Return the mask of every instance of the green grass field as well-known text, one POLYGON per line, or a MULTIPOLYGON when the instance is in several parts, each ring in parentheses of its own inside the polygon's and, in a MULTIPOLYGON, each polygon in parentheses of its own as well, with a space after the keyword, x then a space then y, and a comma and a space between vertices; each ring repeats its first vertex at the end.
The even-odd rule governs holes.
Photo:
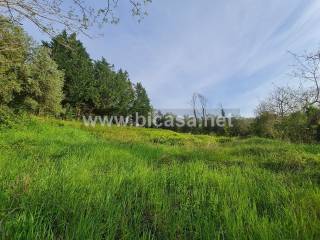
POLYGON ((320 239, 320 145, 297 145, 283 142, 257 138, 235 139, 180 134, 162 130, 108 127, 87 128, 76 122, 65 122, 47 119, 34 119, 14 128, 0 130, 0 236, 4 239, 320 239))

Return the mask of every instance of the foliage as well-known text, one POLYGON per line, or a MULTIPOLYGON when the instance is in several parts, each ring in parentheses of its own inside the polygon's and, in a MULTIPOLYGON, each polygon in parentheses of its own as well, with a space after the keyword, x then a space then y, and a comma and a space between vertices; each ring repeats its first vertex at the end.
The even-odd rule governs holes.
POLYGON ((130 80, 127 72, 120 69, 116 74, 110 87, 110 92, 113 92, 111 100, 114 115, 118 115, 127 116, 131 114, 132 113, 132 109, 134 98, 134 92, 131 81, 130 80))
POLYGON ((0 128, 10 128, 14 126, 15 122, 16 115, 14 113, 11 109, 6 106, 0 105, 0 128))
POLYGON ((312 136, 309 131, 307 124, 308 120, 307 116, 304 113, 300 112, 296 112, 281 120, 281 121, 277 127, 279 134, 280 135, 282 139, 286 139, 297 142, 311 142, 312 140, 312 136))
POLYGON ((319 68, 320 60, 320 52, 318 51, 311 53, 306 53, 302 55, 292 54, 294 57, 297 63, 292 75, 300 81, 299 87, 275 87, 266 99, 260 103, 256 110, 257 115, 255 127, 256 135, 268 137, 277 137, 296 142, 319 142, 319 137, 320 125, 319 121, 320 117, 320 90, 319 86, 320 74, 319 68))
POLYGON ((247 137, 251 135, 253 135, 252 128, 254 121, 253 119, 245 118, 233 118, 231 122, 232 122, 232 127, 229 127, 228 131, 229 135, 234 136, 247 137))
POLYGON ((138 83, 134 87, 128 76, 128 73, 121 70, 121 69, 117 72, 113 71, 113 66, 108 63, 103 57, 102 60, 95 62, 95 78, 97 82, 97 86, 99 93, 98 103, 97 108, 95 111, 96 113, 104 115, 119 115, 126 116, 133 115, 137 112, 140 115, 147 115, 151 110, 150 101, 145 90, 141 84, 142 83, 138 83))
POLYGON ((2 17, 3 24, 0 29, 2 37, 0 41, 1 48, 0 57, 2 63, 0 69, 0 104, 16 110, 23 109, 33 113, 42 114, 57 114, 61 112, 61 107, 60 103, 62 99, 63 74, 57 69, 57 65, 50 57, 49 50, 44 48, 35 48, 30 44, 31 40, 19 26, 12 24, 2 17))
POLYGON ((9 104, 14 100, 14 95, 20 92, 22 88, 22 84, 21 77, 24 73, 25 69, 24 65, 28 57, 30 43, 29 39, 24 32, 21 27, 15 25, 9 22, 7 19, 0 16, 0 105, 9 104))
POLYGON ((310 107, 309 109, 308 107, 306 114, 307 112, 308 120, 308 126, 310 130, 312 136, 316 141, 320 142, 320 109, 315 107, 310 107))
POLYGON ((43 47, 39 47, 36 51, 32 59, 29 67, 30 69, 30 76, 26 85, 25 89, 28 100, 34 102, 34 107, 31 107, 31 110, 38 114, 44 115, 45 114, 53 114, 53 115, 61 113, 62 109, 61 106, 61 102, 63 98, 63 94, 62 89, 64 81, 64 77, 62 72, 58 70, 58 66, 50 57, 50 53, 49 49, 43 47))
POLYGON ((44 43, 44 45, 49 47, 52 51, 52 56, 58 65, 60 70, 64 71, 65 76, 64 91, 65 97, 63 101, 64 107, 78 117, 82 114, 118 115, 127 116, 133 114, 135 110, 133 105, 136 104, 136 110, 146 112, 150 107, 150 102, 144 88, 139 83, 139 87, 134 89, 127 72, 122 70, 115 71, 113 66, 108 63, 105 58, 98 60, 93 63, 81 42, 77 39, 75 34, 68 35, 65 31, 53 39, 50 43, 44 43), (61 44, 62 41, 66 44, 61 44))
POLYGON ((94 66, 94 75, 98 89, 99 93, 97 104, 96 103, 97 108, 96 112, 97 114, 106 115, 110 113, 112 106, 112 99, 115 99, 114 95, 117 95, 117 93, 113 91, 113 87, 111 87, 113 84, 115 79, 115 75, 116 75, 113 69, 113 66, 108 63, 105 58, 100 59, 102 60, 95 61, 94 66))
POLYGON ((134 110, 144 114, 151 109, 149 98, 143 86, 139 83, 134 87, 127 72, 122 70, 114 71, 113 66, 109 65, 104 58, 100 61, 93 62, 83 45, 77 38, 75 34, 68 35, 65 31, 53 38, 50 43, 44 42, 42 47, 33 47, 30 43, 30 39, 23 31, 21 27, 11 23, 5 18, 1 17, 2 24, 0 30, 1 39, 0 44, 0 59, 1 63, 0 70, 0 104, 15 109, 23 109, 32 113, 44 115, 56 115, 61 113, 63 106, 66 118, 78 118, 84 114, 118 115, 127 116, 134 114, 134 110))
POLYGON ((142 85, 141 83, 137 83, 134 87, 134 91, 135 91, 134 95, 133 110, 134 113, 139 113, 140 116, 144 116, 147 117, 149 113, 151 113, 152 108, 150 102, 150 100, 145 89, 142 85))
POLYGON ((97 95, 95 87, 93 63, 82 43, 76 39, 76 34, 68 35, 65 31, 52 39, 50 43, 44 43, 44 45, 50 48, 52 53, 52 57, 57 64, 58 64, 59 70, 63 71, 65 76, 64 88, 63 89, 65 96, 63 103, 64 105, 68 104, 75 108, 79 109, 80 112, 91 112, 94 107, 97 95), (62 41, 65 44, 61 44, 62 41))
POLYGON ((261 115, 256 118, 254 123, 253 126, 254 131, 257 136, 264 137, 273 138, 277 137, 277 134, 275 130, 275 126, 277 121, 277 117, 275 114, 267 112, 263 112, 261 115))

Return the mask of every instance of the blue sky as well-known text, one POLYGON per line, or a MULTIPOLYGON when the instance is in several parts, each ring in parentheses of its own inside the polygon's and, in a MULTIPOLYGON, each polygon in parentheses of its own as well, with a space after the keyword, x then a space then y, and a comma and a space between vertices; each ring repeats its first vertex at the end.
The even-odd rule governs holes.
MULTIPOLYGON (((138 24, 130 15, 126 0, 120 0, 120 23, 114 26, 108 25, 101 29, 94 29, 92 34, 95 38, 80 37, 93 59, 104 57, 118 68, 122 68, 128 71, 133 82, 141 81, 146 88, 151 98, 153 106, 157 108, 188 108, 193 91, 206 95, 209 101, 209 107, 215 108, 222 104, 227 108, 239 108, 243 116, 251 116, 257 103, 263 99, 274 85, 285 85, 292 81, 288 74, 291 68, 292 60, 288 50, 299 53, 320 48, 320 0, 203 0, 199 1, 189 0, 156 0, 148 7, 149 15, 142 23, 138 24), (98 37, 97 33, 104 34, 98 37)), ((27 31, 38 40, 48 38, 27 24, 27 31)))

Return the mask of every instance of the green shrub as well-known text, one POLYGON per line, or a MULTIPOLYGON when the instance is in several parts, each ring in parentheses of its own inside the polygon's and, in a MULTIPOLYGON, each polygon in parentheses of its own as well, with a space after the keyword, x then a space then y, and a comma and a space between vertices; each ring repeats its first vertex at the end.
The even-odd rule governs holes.
POLYGON ((5 106, 0 106, 0 128, 9 127, 9 128, 14 126, 17 119, 16 119, 17 117, 12 110, 5 106))
POLYGON ((232 124, 233 126, 229 128, 229 133, 231 136, 235 136, 246 137, 251 135, 252 134, 252 130, 251 128, 253 121, 252 119, 246 118, 233 118, 232 120, 232 124))
POLYGON ((253 124, 254 133, 258 136, 261 137, 273 138, 277 137, 277 132, 275 128, 275 126, 277 122, 277 117, 275 114, 267 112, 263 112, 261 115, 256 118, 254 123, 253 124))
POLYGON ((311 142, 312 140, 312 136, 310 130, 308 126, 308 120, 307 115, 301 112, 296 112, 282 119, 282 120, 277 126, 278 135, 283 139, 289 140, 293 142, 311 142))

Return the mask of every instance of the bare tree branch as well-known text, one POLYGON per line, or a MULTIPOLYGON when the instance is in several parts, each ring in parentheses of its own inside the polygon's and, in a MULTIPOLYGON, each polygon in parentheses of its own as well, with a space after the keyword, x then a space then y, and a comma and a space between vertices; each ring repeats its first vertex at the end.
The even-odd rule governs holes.
POLYGON ((263 112, 267 112, 275 114, 280 117, 284 117, 294 112, 299 110, 300 108, 299 100, 296 99, 297 91, 288 86, 286 87, 274 87, 274 88, 267 99, 260 103, 256 110, 256 114, 260 116, 263 112))
MULTIPOLYGON (((118 0, 105 0, 103 7, 95 7, 93 2, 86 0, 0 0, 0 14, 5 16, 10 19, 11 22, 21 24, 25 19, 33 23, 42 31, 52 36, 55 35, 63 28, 70 32, 82 33, 83 34, 88 35, 87 30, 94 25, 102 26, 107 23, 112 23, 114 24, 119 22, 119 17, 117 17, 116 10, 118 7, 118 0)), ((153 0, 126 0, 130 3, 132 14, 140 21, 146 14, 145 9, 147 4, 153 0)))
POLYGON ((315 105, 319 107, 320 101, 320 52, 315 53, 306 53, 303 55, 299 55, 291 53, 294 57, 297 63, 296 68, 297 69, 293 72, 293 76, 297 78, 301 81, 301 85, 299 90, 301 101, 305 101, 306 107, 315 105), (311 86, 306 86, 308 90, 303 90, 305 89, 304 84, 311 84, 311 86))

